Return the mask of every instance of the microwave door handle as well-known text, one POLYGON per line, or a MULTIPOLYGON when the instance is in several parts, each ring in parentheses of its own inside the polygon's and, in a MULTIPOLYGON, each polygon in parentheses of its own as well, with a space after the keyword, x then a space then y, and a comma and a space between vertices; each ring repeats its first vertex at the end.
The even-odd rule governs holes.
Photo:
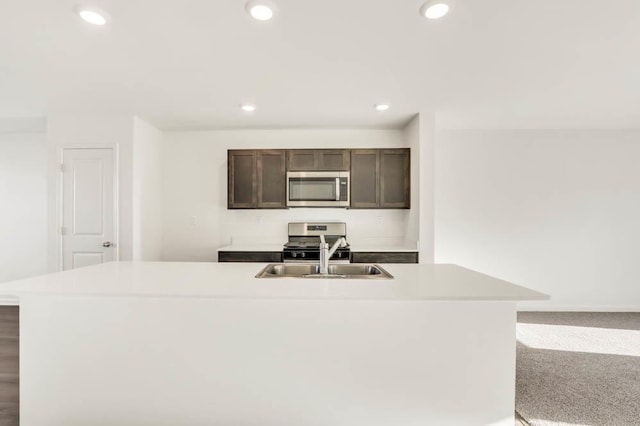
POLYGON ((340 201, 340 178, 336 178, 335 180, 336 188, 336 196, 335 201, 340 201))

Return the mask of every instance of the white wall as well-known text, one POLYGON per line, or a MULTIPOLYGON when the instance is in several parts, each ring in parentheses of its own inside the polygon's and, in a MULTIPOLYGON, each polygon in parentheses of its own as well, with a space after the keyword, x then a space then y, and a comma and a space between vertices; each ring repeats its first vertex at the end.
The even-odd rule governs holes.
POLYGON ((434 172, 435 126, 433 113, 419 113, 408 123, 404 130, 404 135, 408 145, 412 149, 411 162, 411 190, 412 208, 409 214, 407 235, 415 235, 414 239, 418 240, 420 263, 434 263, 434 257, 434 172))
POLYGON ((156 261, 161 259, 162 223, 162 132, 135 116, 134 120, 133 137, 133 260, 156 261))
POLYGON ((46 117, 38 116, 21 116, 15 117, 0 117, 0 134, 46 134, 47 122, 46 117))
MULTIPOLYGON (((235 241, 256 237, 265 242, 283 244, 286 240, 288 222, 311 220, 347 221, 348 235, 352 243, 371 237, 386 237, 392 239, 402 239, 407 237, 409 210, 292 209, 286 210, 227 210, 227 149, 295 148, 409 147, 402 130, 306 130, 241 130, 165 133, 163 177, 164 181, 163 206, 163 260, 217 260, 216 249, 230 243, 233 237, 235 241)), ((408 236, 416 241, 416 236, 408 236)))
POLYGON ((444 131, 438 133, 436 156, 436 261, 456 263, 550 294, 552 302, 536 305, 550 309, 594 309, 611 310, 640 309, 640 131, 444 131))
POLYGON ((42 133, 31 133, 27 134, 0 134, 0 282, 23 278, 47 272, 47 158, 46 135, 42 133))

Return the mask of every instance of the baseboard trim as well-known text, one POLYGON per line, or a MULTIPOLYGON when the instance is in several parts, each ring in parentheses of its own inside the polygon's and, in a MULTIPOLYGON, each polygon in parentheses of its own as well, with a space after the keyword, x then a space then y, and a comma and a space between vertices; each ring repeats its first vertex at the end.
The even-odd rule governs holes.
POLYGON ((628 305, 624 306, 614 305, 567 305, 531 304, 527 303, 526 305, 516 307, 519 312, 531 312, 535 311, 548 312, 640 312, 640 305, 628 305))

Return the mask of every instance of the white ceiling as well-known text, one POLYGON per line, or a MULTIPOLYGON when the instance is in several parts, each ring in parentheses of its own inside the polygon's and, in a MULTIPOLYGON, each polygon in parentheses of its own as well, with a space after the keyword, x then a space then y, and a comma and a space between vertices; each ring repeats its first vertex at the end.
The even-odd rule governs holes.
POLYGON ((435 111, 438 125, 447 128, 640 128, 640 0, 458 0, 452 13, 440 21, 429 21, 417 15, 421 0, 276 0, 280 12, 272 22, 255 22, 244 12, 244 0, 97 0, 93 3, 109 11, 113 19, 107 28, 90 27, 72 12, 75 0, 7 0, 0 2, 0 116, 44 116, 54 114, 118 113, 136 114, 164 129, 254 127, 401 127, 416 111, 435 111), (259 109, 252 115, 243 114, 237 106, 242 102, 255 102, 259 109), (393 108, 384 113, 374 111, 374 102, 389 101, 393 108))

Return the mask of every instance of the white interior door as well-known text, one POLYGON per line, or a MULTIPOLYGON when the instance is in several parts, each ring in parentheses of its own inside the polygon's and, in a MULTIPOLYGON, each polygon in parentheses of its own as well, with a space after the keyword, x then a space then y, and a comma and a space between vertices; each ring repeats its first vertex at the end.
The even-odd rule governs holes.
POLYGON ((66 270, 116 260, 115 235, 115 194, 113 149, 63 149, 62 178, 62 241, 63 269, 66 270))

